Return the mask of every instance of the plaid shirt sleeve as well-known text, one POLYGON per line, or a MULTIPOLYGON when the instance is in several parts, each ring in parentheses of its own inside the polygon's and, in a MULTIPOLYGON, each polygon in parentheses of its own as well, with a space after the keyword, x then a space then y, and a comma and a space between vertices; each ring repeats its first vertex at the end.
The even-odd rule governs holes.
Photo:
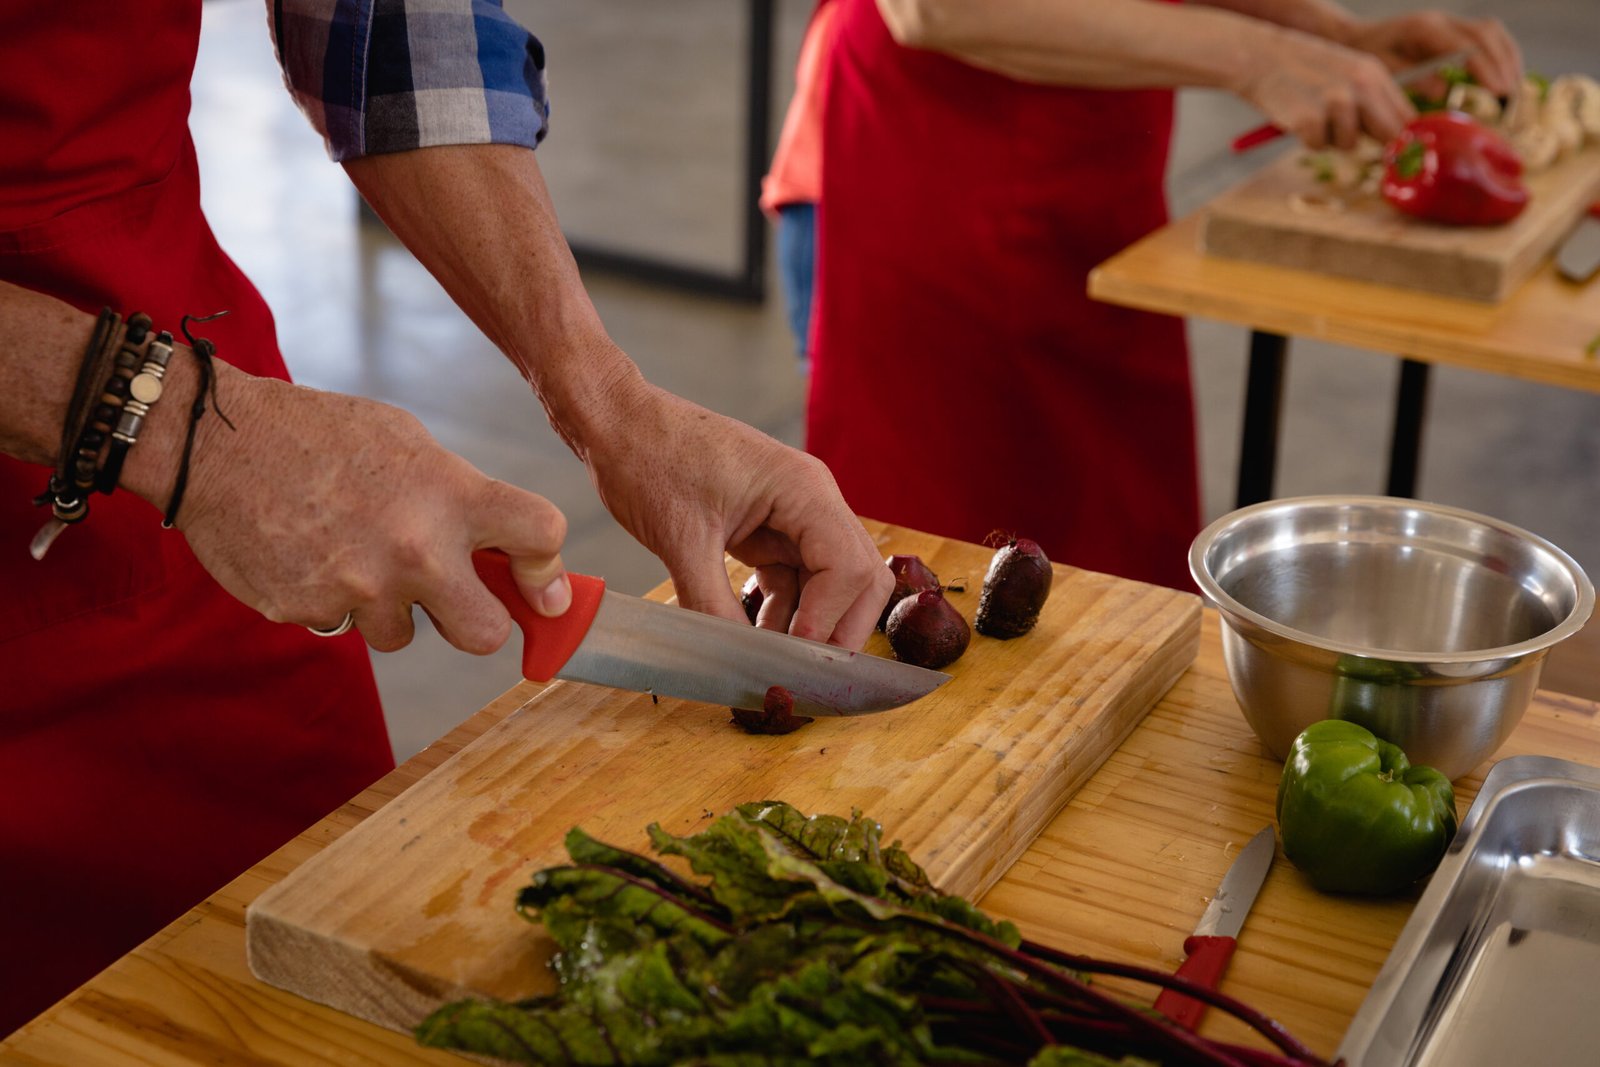
POLYGON ((505 142, 534 147, 546 133, 549 112, 543 49, 539 41, 507 15, 497 0, 271 0, 273 40, 290 94, 323 137, 334 161, 437 145, 505 142))

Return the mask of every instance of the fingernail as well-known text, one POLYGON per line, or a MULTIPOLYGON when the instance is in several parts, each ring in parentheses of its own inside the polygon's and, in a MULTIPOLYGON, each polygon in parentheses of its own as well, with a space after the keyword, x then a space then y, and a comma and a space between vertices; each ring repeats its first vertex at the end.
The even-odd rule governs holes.
POLYGON ((572 599, 571 585, 566 574, 562 573, 541 589, 535 592, 531 605, 537 613, 546 617, 557 617, 565 613, 571 605, 572 599))

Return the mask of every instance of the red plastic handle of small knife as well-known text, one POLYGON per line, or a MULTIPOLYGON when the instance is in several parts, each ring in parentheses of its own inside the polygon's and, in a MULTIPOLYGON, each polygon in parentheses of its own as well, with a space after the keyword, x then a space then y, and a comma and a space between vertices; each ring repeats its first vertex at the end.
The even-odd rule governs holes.
MULTIPOLYGON (((1176 972, 1177 976, 1210 989, 1216 989, 1238 943, 1234 937, 1193 935, 1184 942, 1186 959, 1176 972)), ((1172 990, 1164 990, 1155 1001, 1155 1010, 1186 1030, 1194 1031, 1209 1005, 1172 990)))
POLYGON ((1236 154, 1242 153, 1274 140, 1283 135, 1284 131, 1275 125, 1267 124, 1249 131, 1235 138, 1231 143, 1231 151, 1236 154))
POLYGON ((542 682, 549 681, 566 663, 585 638, 598 610, 605 588, 604 579, 568 572, 572 592, 572 604, 562 616, 552 618, 537 614, 523 597, 512 576, 509 556, 495 548, 473 552, 474 567, 485 585, 506 607, 524 635, 522 671, 526 679, 542 682))

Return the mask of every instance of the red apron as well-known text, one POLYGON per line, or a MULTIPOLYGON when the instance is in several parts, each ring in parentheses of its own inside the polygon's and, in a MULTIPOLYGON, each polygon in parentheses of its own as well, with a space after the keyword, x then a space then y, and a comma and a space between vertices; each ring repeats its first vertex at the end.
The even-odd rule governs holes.
POLYGON ((807 447, 829 465, 852 508, 864 515, 974 542, 999 529, 1034 538, 1055 561, 1189 589, 1185 558, 1200 515, 1187 350, 1182 321, 1090 301, 1085 283, 1089 269, 1167 220, 1163 185, 1173 101, 1169 91, 1110 92, 1029 85, 893 42, 872 0, 845 0, 825 88, 823 172, 807 447))
MULTIPOLYGON (((386 771, 393 763, 362 639, 317 639, 301 627, 271 623, 224 593, 197 564, 181 533, 161 530, 156 509, 127 493, 93 498, 89 520, 63 533, 43 562, 30 559, 27 543, 46 515, 30 505, 49 472, 0 455, 0 947, 0 1036, 13 1029, 386 771)), ((256 291, 218 246, 201 212, 195 156, 187 127, 189 82, 198 43, 201 3, 145 4, 97 0, 71 4, 9 4, 0 9, 0 147, 0 279, 56 296, 84 310, 147 311, 159 327, 177 331, 181 314, 229 309, 230 316, 203 326, 224 359, 255 374, 286 377, 270 314, 256 291)))

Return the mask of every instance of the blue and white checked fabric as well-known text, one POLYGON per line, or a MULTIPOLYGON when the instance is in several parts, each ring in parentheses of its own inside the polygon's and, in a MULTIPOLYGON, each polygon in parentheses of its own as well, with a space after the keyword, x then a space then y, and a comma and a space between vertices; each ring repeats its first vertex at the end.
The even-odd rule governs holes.
POLYGON ((545 136, 549 113, 543 49, 539 41, 507 15, 497 0, 270 0, 274 41, 289 91, 325 141, 334 161, 438 145, 506 142, 533 147, 545 136))

